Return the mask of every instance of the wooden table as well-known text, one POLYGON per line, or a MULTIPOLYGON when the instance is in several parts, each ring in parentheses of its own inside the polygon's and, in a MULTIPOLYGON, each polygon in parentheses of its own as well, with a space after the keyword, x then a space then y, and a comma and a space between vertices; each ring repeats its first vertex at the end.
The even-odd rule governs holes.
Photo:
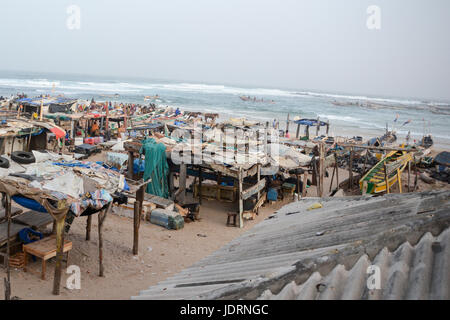
MULTIPOLYGON (((56 236, 51 236, 35 242, 29 244, 23 245, 23 251, 25 254, 25 258, 24 271, 27 272, 27 260, 28 254, 35 256, 42 259, 42 274, 41 276, 42 280, 45 280, 46 266, 46 260, 56 256, 56 236)), ((67 253, 66 264, 68 263, 69 252, 72 248, 72 242, 64 239, 63 253, 67 253)))

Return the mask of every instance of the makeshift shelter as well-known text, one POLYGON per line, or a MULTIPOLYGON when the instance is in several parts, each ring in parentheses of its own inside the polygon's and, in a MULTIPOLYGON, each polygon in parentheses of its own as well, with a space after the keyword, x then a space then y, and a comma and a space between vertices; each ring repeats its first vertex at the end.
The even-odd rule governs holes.
POLYGON ((127 188, 124 176, 112 170, 107 169, 96 163, 64 160, 60 156, 49 153, 43 153, 37 157, 38 162, 18 167, 18 169, 10 168, 10 172, 0 177, 0 193, 4 194, 6 198, 5 213, 8 223, 7 235, 8 241, 7 257, 9 258, 9 248, 11 217, 11 201, 13 200, 32 210, 49 213, 54 220, 56 231, 56 248, 57 252, 53 293, 57 295, 60 289, 62 250, 62 246, 64 242, 64 224, 67 232, 74 217, 88 216, 86 232, 86 240, 90 239, 90 226, 92 214, 98 213, 99 225, 99 275, 103 277, 104 269, 102 248, 103 244, 102 235, 102 227, 113 200, 112 194, 127 188))

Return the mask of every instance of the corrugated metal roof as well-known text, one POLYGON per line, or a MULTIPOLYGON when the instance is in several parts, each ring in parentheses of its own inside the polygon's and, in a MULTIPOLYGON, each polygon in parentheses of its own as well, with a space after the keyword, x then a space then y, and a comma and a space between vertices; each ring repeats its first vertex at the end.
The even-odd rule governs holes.
MULTIPOLYGON (((338 279, 344 273, 350 283, 359 283, 358 277, 349 278, 342 268, 353 271, 355 275, 364 261, 375 261, 385 250, 392 261, 397 251, 404 246, 414 246, 425 234, 430 232, 436 237, 450 226, 450 191, 401 194, 392 194, 381 197, 354 197, 318 199, 310 198, 284 206, 271 219, 267 219, 219 250, 189 268, 149 289, 143 291, 133 299, 238 299, 256 299, 269 290, 277 296, 292 281, 300 285, 307 281, 311 281, 336 274, 338 279), (324 207, 310 211, 306 210, 315 202, 320 202, 324 207)), ((448 273, 442 276, 447 280, 437 282, 437 286, 446 284, 448 293, 448 273)), ((448 272, 448 257, 443 262, 448 272)), ((411 252, 423 252, 417 249, 417 245, 411 252)), ((444 246, 445 250, 448 254, 448 246, 444 246)), ((415 254, 409 256, 415 258, 415 254)))
POLYGON ((426 233, 414 248, 409 242, 403 243, 396 251, 391 252, 385 247, 372 261, 367 255, 363 255, 351 269, 347 270, 344 265, 338 264, 330 273, 323 275, 315 271, 306 281, 299 285, 294 281, 289 282, 279 293, 273 294, 270 290, 266 290, 259 298, 272 300, 327 299, 367 299, 371 300, 376 299, 450 299, 450 227, 437 237, 433 237, 431 233, 426 233), (378 266, 380 279, 379 289, 369 289, 367 283, 369 276, 373 276, 373 271, 368 269, 371 265, 378 266))

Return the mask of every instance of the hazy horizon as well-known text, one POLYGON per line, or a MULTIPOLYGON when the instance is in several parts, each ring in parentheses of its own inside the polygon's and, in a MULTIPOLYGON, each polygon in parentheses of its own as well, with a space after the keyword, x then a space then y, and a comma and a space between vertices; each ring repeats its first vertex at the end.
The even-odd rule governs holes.
POLYGON ((450 99, 442 99, 430 97, 416 96, 412 95, 408 96, 404 96, 380 94, 372 94, 365 92, 359 92, 323 90, 312 88, 300 88, 277 86, 273 86, 254 84, 230 83, 224 82, 202 81, 197 81, 190 79, 149 78, 150 77, 129 76, 106 75, 96 74, 77 73, 57 72, 53 72, 18 70, 0 70, 0 77, 6 72, 11 73, 11 75, 19 75, 33 74, 37 76, 47 75, 56 76, 61 75, 69 78, 59 79, 60 80, 77 81, 69 76, 80 77, 87 77, 86 82, 90 78, 95 78, 96 80, 109 81, 123 81, 125 80, 138 82, 139 81, 151 83, 156 81, 182 83, 212 85, 221 85, 231 87, 240 87, 244 89, 247 88, 276 89, 300 93, 305 92, 329 94, 354 96, 354 97, 358 96, 370 98, 386 98, 407 100, 410 99, 419 100, 423 102, 437 102, 450 104, 450 99))
POLYGON ((117 0, 89 2, 85 0, 53 2, 49 0, 35 1, 1 1, 0 8, 4 14, 0 24, 0 36, 4 45, 0 69, 10 72, 80 75, 118 79, 122 78, 187 82, 287 89, 291 90, 449 101, 448 79, 450 75, 450 41, 448 36, 450 3, 444 0, 437 0, 430 4, 422 0, 375 1, 353 0, 285 1, 279 3, 271 0, 215 1, 198 0, 187 3, 179 0, 146 2, 117 0), (368 17, 367 8, 374 4, 381 8, 381 30, 369 30, 366 25, 368 17), (80 7, 80 30, 70 30, 66 24, 68 18, 67 7, 73 4, 80 7))

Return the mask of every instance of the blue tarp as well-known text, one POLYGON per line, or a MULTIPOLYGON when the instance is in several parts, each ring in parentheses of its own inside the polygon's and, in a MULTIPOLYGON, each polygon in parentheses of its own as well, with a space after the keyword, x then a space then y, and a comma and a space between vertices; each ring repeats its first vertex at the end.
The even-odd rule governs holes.
POLYGON ((77 99, 62 97, 48 97, 44 98, 37 97, 33 98, 26 98, 18 99, 17 102, 25 104, 24 103, 35 106, 39 106, 43 103, 44 107, 45 106, 52 104, 62 104, 75 103, 77 99))
MULTIPOLYGON (((312 126, 316 126, 318 125, 318 121, 314 119, 302 119, 294 121, 294 123, 302 125, 312 126)), ((320 126, 326 126, 327 124, 326 122, 320 121, 320 126)))

